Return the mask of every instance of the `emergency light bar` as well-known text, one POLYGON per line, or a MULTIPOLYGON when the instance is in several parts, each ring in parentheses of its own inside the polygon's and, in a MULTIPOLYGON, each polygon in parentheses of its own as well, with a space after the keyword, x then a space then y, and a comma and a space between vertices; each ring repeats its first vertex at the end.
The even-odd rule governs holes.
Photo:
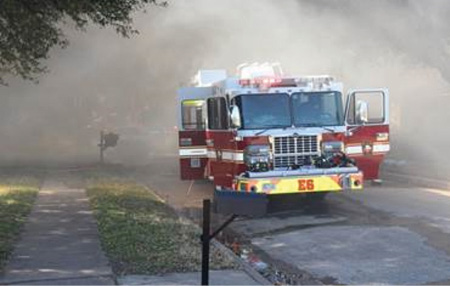
POLYGON ((244 87, 255 87, 261 89, 267 89, 271 87, 304 87, 309 86, 314 89, 320 89, 324 87, 329 86, 334 82, 334 78, 327 75, 295 77, 283 77, 282 69, 279 63, 273 63, 271 64, 267 63, 261 64, 256 63, 252 64, 243 64, 237 67, 238 75, 238 84, 244 87))
POLYGON ((321 76, 317 77, 311 77, 289 78, 267 77, 261 77, 249 79, 239 79, 238 82, 240 86, 247 87, 267 88, 272 87, 301 87, 310 86, 315 89, 319 89, 331 85, 334 80, 332 77, 326 76, 321 76))
POLYGON ((321 75, 317 76, 307 76, 303 77, 295 78, 295 80, 298 86, 305 86, 310 84, 317 85, 321 84, 324 85, 330 85, 334 80, 334 78, 330 76, 326 75, 321 75))
POLYGON ((245 63, 238 66, 237 69, 238 77, 241 79, 250 79, 264 77, 282 77, 283 74, 280 63, 265 63, 261 64, 257 63, 249 64, 245 63))
POLYGON ((260 78, 246 79, 239 79, 239 84, 242 86, 273 86, 281 83, 283 79, 279 78, 259 77, 260 78))

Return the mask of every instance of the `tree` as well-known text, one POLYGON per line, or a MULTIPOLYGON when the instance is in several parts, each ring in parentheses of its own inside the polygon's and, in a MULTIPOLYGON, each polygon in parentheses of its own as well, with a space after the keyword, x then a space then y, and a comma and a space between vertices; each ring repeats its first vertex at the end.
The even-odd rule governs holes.
POLYGON ((47 70, 46 66, 41 62, 49 57, 49 51, 53 46, 66 47, 68 43, 62 29, 62 23, 73 22, 78 29, 83 30, 90 23, 104 27, 111 26, 121 35, 127 37, 137 32, 132 25, 132 13, 143 8, 149 4, 161 6, 166 6, 168 2, 156 0, 0 0, 0 84, 6 84, 4 76, 8 74, 28 80, 36 80, 37 75, 47 70))

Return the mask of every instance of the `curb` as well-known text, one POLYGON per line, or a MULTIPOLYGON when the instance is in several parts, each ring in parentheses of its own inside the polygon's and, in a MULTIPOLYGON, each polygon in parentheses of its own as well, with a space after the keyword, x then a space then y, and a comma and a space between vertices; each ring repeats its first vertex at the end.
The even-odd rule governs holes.
POLYGON ((261 285, 274 285, 264 277, 257 271, 250 266, 224 245, 215 239, 211 239, 211 244, 222 252, 234 261, 240 266, 243 268, 244 272, 245 272, 253 279, 261 285))
POLYGON ((85 279, 92 279, 90 278, 96 279, 100 278, 111 279, 111 281, 116 284, 110 284, 113 285, 117 285, 116 280, 113 274, 109 274, 92 275, 80 276, 72 276, 64 277, 44 278, 40 279, 14 280, 10 280, 0 281, 0 285, 24 285, 34 283, 49 282, 49 284, 41 284, 44 285, 59 285, 55 283, 54 284, 50 284, 50 282, 67 281, 73 281, 85 279))
MULTIPOLYGON (((250 276, 254 280, 261 285, 274 285, 264 277, 257 271, 250 266, 249 264, 244 261, 234 253, 223 244, 216 239, 214 237, 211 241, 211 245, 227 256, 242 268, 242 270, 250 276)), ((186 220, 193 221, 187 217, 175 208, 169 204, 156 192, 151 190, 147 185, 139 183, 139 185, 143 187, 153 194, 163 203, 164 203, 176 212, 178 216, 186 220)), ((201 233, 201 227, 194 223, 194 225, 201 233)))

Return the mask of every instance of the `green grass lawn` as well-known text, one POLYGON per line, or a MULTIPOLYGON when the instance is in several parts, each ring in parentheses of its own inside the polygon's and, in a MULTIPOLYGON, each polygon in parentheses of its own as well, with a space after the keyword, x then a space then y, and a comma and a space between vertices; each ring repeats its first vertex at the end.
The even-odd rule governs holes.
POLYGON ((13 249, 13 245, 17 238, 29 212, 30 212, 39 189, 40 182, 38 179, 31 177, 20 177, 0 176, 0 271, 4 268, 6 261, 13 249))
MULTIPOLYGON (((102 182, 98 181, 88 186, 87 191, 91 204, 96 216, 103 247, 107 254, 113 267, 113 271, 118 275, 129 274, 159 274, 177 272, 199 271, 201 264, 201 246, 199 241, 200 231, 192 222, 179 218, 175 212, 143 186, 130 182, 120 182, 108 179, 102 182)), ((234 266, 232 262, 221 256, 217 250, 212 249, 212 268, 229 268, 234 266)))

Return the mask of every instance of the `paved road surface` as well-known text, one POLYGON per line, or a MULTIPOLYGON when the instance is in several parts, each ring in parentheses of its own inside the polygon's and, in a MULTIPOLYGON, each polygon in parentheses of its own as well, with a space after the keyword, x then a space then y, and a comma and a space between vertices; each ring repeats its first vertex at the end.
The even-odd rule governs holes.
POLYGON ((443 190, 410 186, 403 184, 388 182, 381 187, 369 187, 364 192, 360 193, 347 194, 346 196, 360 202, 364 205, 379 210, 381 210, 396 216, 416 218, 421 218, 444 231, 450 233, 450 190, 443 190))
MULTIPOLYGON (((369 184, 365 186, 365 191, 344 194, 347 199, 347 207, 358 207, 354 202, 360 202, 363 206, 386 212, 392 215, 419 218, 425 218, 438 226, 443 230, 450 232, 450 191, 417 187, 418 186, 401 184, 393 182, 386 182, 381 186, 372 186, 369 184)), ((213 187, 211 183, 207 181, 180 181, 177 161, 177 157, 164 157, 162 158, 155 158, 154 164, 139 170, 139 176, 140 181, 145 183, 152 188, 172 204, 180 208, 197 208, 201 206, 201 201, 205 198, 212 198, 213 187)), ((331 206, 341 203, 342 194, 332 194, 326 199, 331 206)))
MULTIPOLYGON (((340 194, 330 194, 324 203, 311 206, 299 205, 297 211, 267 217, 261 221, 250 220, 239 222, 241 234, 248 237, 270 257, 311 274, 318 278, 341 283, 358 284, 383 283, 392 284, 414 284, 435 283, 450 284, 450 191, 423 188, 390 182, 386 182, 381 186, 367 186, 363 192, 340 194), (255 230, 255 225, 262 225, 263 231, 255 230), (314 259, 314 267, 307 263, 308 259, 314 259), (344 240, 343 244, 337 240, 344 240)), ((212 197, 212 185, 207 182, 183 182, 178 179, 178 170, 176 158, 165 158, 156 161, 150 168, 142 169, 139 178, 175 206, 188 211, 194 215, 199 214, 202 199, 212 197)))

